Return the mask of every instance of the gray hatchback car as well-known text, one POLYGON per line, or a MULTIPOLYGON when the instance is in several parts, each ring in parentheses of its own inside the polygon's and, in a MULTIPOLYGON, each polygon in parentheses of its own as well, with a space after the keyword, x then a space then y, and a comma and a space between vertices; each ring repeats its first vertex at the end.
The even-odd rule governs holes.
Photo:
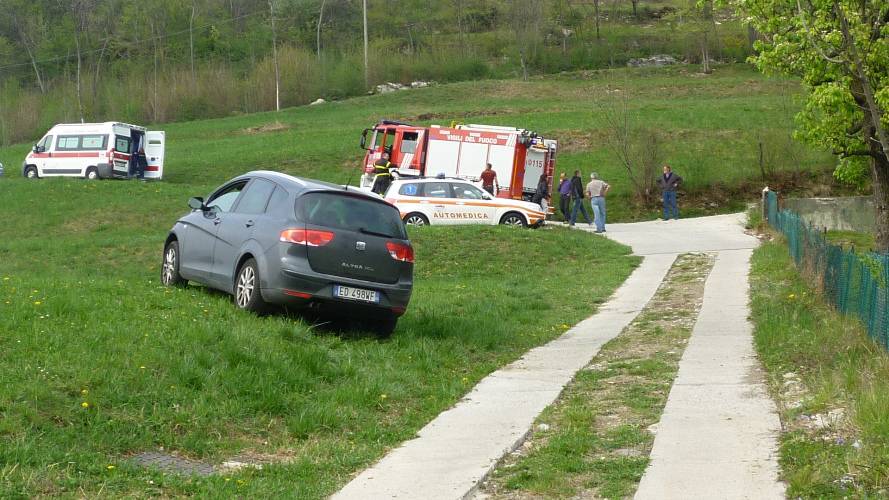
POLYGON ((176 286, 191 280, 233 295, 238 308, 260 313, 266 311, 271 304, 311 308, 319 311, 368 321, 371 328, 384 335, 390 334, 408 305, 412 290, 414 252, 397 209, 378 197, 350 188, 267 171, 254 171, 230 180, 206 198, 190 198, 191 212, 178 220, 169 233, 164 246, 161 277, 163 285, 176 286))

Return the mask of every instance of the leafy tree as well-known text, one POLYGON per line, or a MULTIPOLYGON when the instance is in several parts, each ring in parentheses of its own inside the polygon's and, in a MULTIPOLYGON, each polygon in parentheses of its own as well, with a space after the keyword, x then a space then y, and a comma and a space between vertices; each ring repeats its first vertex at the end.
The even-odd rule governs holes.
POLYGON ((807 142, 830 150, 839 157, 835 175, 840 179, 855 182, 866 176, 870 177, 873 191, 877 231, 876 238, 878 250, 889 251, 889 140, 887 136, 888 118, 884 111, 889 103, 889 2, 883 0, 733 0, 736 6, 764 36, 756 45, 759 54, 753 59, 761 69, 800 77, 809 90, 804 110, 796 117, 799 127, 797 136, 807 142))

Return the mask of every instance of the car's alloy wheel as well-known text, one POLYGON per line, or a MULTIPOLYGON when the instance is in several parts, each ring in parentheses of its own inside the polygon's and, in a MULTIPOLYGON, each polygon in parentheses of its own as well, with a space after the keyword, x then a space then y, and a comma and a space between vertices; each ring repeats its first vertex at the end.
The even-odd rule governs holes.
POLYGON ((423 226, 428 224, 428 220, 421 214, 413 213, 408 215, 405 219, 405 223, 409 225, 423 226))
POLYGON ((161 278, 162 282, 165 286, 177 286, 186 282, 179 273, 179 250, 177 241, 171 241, 165 249, 163 258, 161 278))
POLYGON ((259 314, 263 314, 268 312, 269 307, 263 298, 260 289, 260 278, 257 264, 255 260, 250 258, 242 265, 237 274, 235 285, 235 300, 236 304, 239 308, 259 314))
POLYGON ((525 224, 524 220, 521 215, 514 213, 510 213, 502 217, 501 224, 511 226, 524 226, 525 224))
POLYGON ((256 282, 256 273, 252 266, 245 265, 239 273, 236 290, 236 299, 237 303, 240 308, 247 308, 251 301, 255 292, 256 282))

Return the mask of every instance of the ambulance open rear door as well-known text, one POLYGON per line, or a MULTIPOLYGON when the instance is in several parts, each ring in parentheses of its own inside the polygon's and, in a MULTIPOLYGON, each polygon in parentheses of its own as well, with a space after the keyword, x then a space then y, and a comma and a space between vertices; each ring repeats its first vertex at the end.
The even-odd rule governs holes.
POLYGON ((164 162, 165 148, 165 131, 146 131, 145 138, 146 143, 144 148, 147 162, 147 165, 144 176, 147 179, 151 179, 158 180, 162 179, 164 162))

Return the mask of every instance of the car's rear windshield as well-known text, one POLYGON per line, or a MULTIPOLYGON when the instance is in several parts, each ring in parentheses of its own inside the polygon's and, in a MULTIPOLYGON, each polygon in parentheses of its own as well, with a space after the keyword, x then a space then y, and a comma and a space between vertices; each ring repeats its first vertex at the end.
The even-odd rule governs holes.
POLYGON ((356 196, 344 194, 319 192, 307 194, 298 198, 296 205, 297 217, 311 225, 323 226, 360 232, 399 239, 408 239, 404 227, 397 210, 386 204, 356 196))

